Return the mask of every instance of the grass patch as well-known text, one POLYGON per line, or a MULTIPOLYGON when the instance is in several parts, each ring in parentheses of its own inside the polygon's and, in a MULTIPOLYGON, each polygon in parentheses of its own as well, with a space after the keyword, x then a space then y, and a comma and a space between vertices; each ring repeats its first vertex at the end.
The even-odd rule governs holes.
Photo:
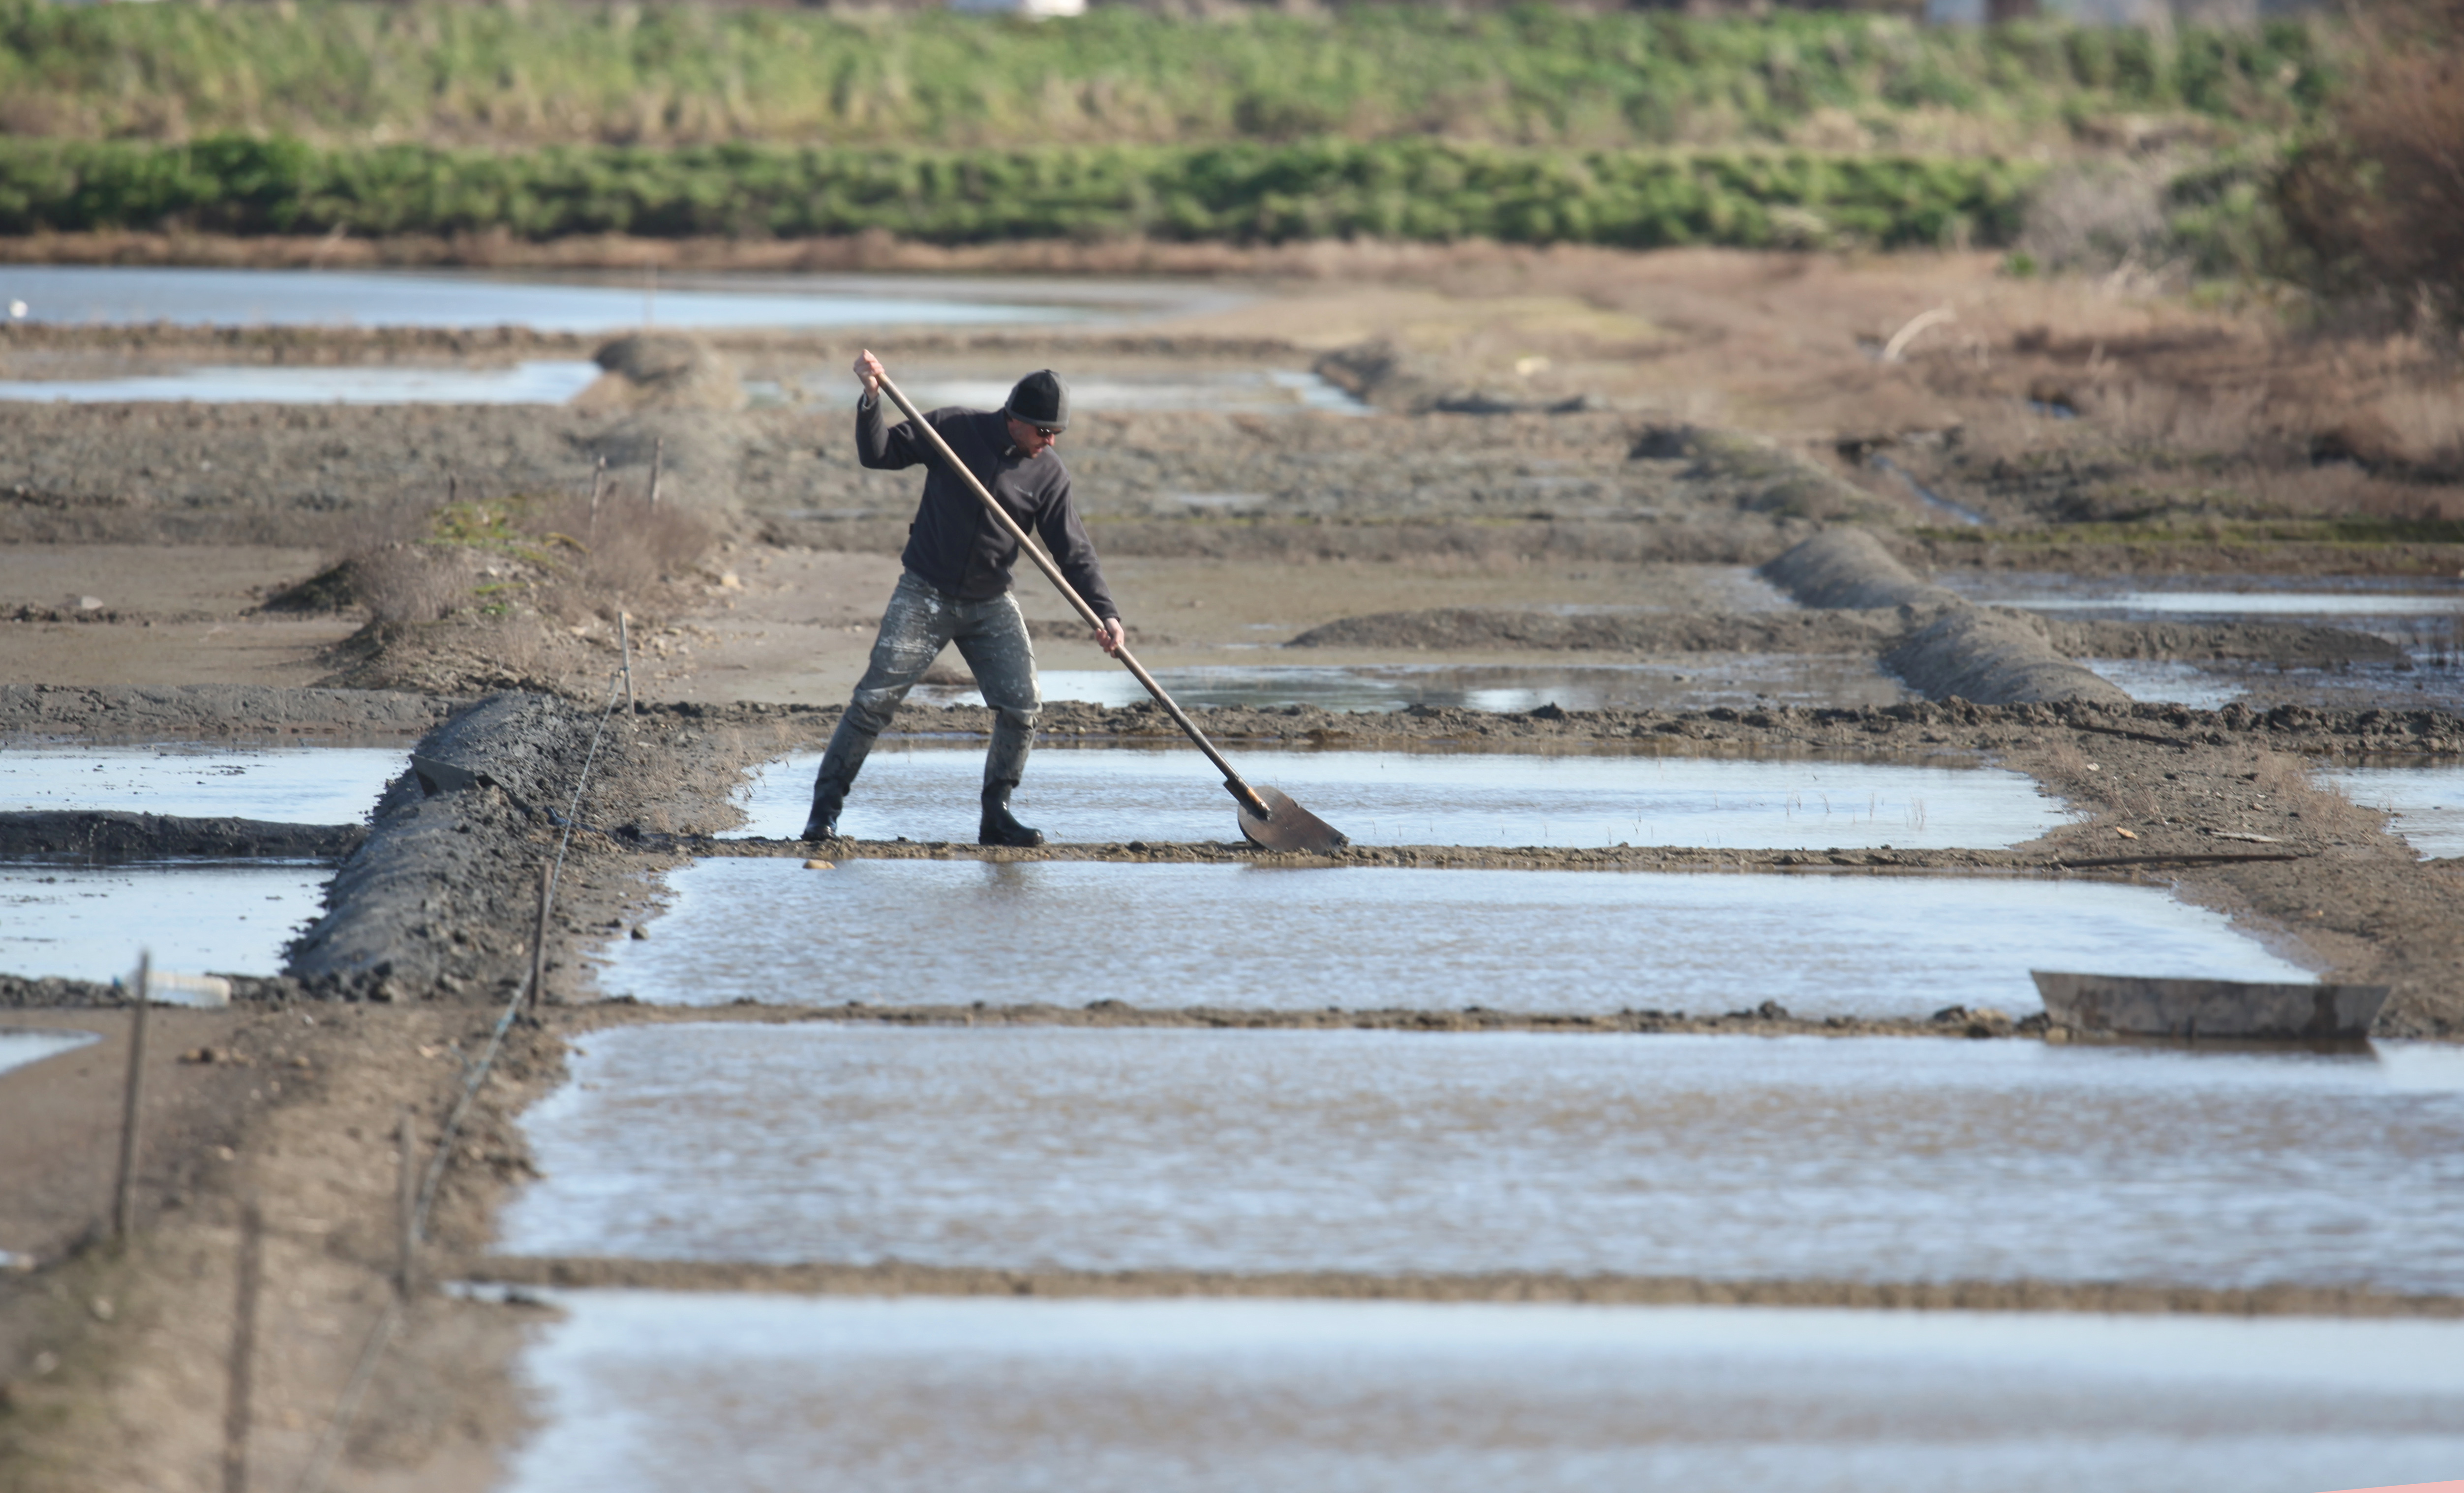
POLYGON ((2333 33, 2304 22, 2167 33, 2041 23, 1925 30, 1887 14, 1782 11, 1761 17, 1692 18, 1659 10, 1581 14, 1535 3, 1475 12, 1372 4, 1305 17, 1249 6, 1200 22, 1116 7, 1045 25, 929 11, 867 16, 697 5, 369 3, 316 0, 269 5, 65 6, 43 0, 0 0, 0 135, 177 141, 224 132, 325 140, 501 143, 928 143, 953 146, 1409 137, 1576 147, 1826 143, 1837 148, 2007 151, 2058 142, 2102 150, 2157 116, 2194 121, 2207 137, 2282 131, 2315 116, 2334 77, 2333 33))
POLYGON ((1101 146, 968 151, 741 145, 677 148, 553 146, 517 154, 412 145, 322 148, 296 141, 220 137, 188 144, 0 140, 0 232, 183 229, 231 233, 504 234, 536 241, 569 235, 798 237, 882 232, 939 244, 1104 237, 1271 243, 1335 238, 1602 244, 1620 247, 1866 245, 1891 247, 2005 242, 2017 231, 2026 190, 2042 166, 1991 158, 1838 156, 1800 152, 1510 149, 1418 140, 1201 146, 1101 146))

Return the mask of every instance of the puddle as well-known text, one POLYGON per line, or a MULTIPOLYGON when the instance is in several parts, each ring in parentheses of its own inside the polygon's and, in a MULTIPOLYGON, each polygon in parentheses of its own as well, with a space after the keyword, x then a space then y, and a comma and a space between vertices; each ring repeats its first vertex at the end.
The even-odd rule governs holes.
POLYGON ((229 865, 187 863, 96 868, 0 864, 0 972, 33 977, 57 977, 101 981, 131 977, 141 950, 151 950, 156 967, 168 971, 269 976, 280 971, 285 944, 319 914, 332 867, 293 863, 229 865))
MULTIPOLYGON (((1589 847, 1631 844, 1751 848, 2003 847, 2035 839, 2071 822, 2060 800, 2041 794, 2027 776, 2000 769, 1669 757, 1235 750, 1235 765, 1253 781, 1281 787, 1360 844, 1589 847)), ((1192 749, 1063 748, 1039 749, 1015 798, 1020 814, 1056 842, 1213 842, 1238 839, 1234 804, 1211 767, 1192 749)), ((974 842, 983 760, 980 749, 897 750, 888 742, 868 761, 840 823, 855 838, 974 842)), ((802 832, 821 755, 803 754, 764 764, 743 801, 749 823, 733 835, 790 838, 802 832)))
POLYGON ((587 386, 602 371, 588 361, 525 362, 508 368, 385 365, 231 366, 186 367, 161 373, 76 380, 0 380, 0 402, 246 402, 297 404, 485 404, 562 405, 587 386))
POLYGON ((1973 601, 2035 610, 2067 612, 2127 620, 2154 620, 2186 617, 2240 618, 2351 624, 2371 619, 2449 618, 2464 612, 2464 585, 2416 579, 2338 578, 2321 586, 2322 578, 2204 577, 2151 587, 2129 579, 2087 580, 2056 573, 1944 571, 1933 577, 1938 583, 1973 601))
POLYGON ((806 870, 793 858, 715 858, 668 873, 674 902, 642 939, 611 939, 598 988, 654 1003, 1083 1004, 1105 998, 1150 1008, 1412 1009, 1597 1013, 1631 1008, 1717 1014, 1775 1000, 1798 1016, 1924 1016, 1948 1005, 1993 1006, 2015 1015, 2042 1009, 2027 972, 2033 967, 2294 982, 2314 977, 2237 933, 2222 915, 2179 902, 2161 888, 2097 882, 1938 876, 1697 875, 1649 872, 1254 867, 1235 865, 850 860, 828 871, 806 870))
MULTIPOLYGON (((0 1028, 0 1073, 32 1064, 99 1040, 94 1033, 42 1030, 12 1030, 0 1028)), ((7 1256, 0 1252, 0 1268, 6 1268, 7 1256)))
MULTIPOLYGON (((1157 680, 1184 708, 1309 705, 1333 711, 1399 711, 1414 704, 1515 714, 1551 704, 1566 710, 1705 710, 1723 705, 1745 710, 1760 703, 1851 708, 1918 699, 1866 656, 1689 652, 1636 665, 1561 667, 1511 665, 1218 666, 1155 670, 1157 680)), ((1125 670, 1039 670, 1039 678, 1045 700, 1081 700, 1118 708, 1151 698, 1125 670)), ((970 687, 918 687, 910 697, 922 704, 983 704, 980 694, 970 687)))
POLYGON ((507 1493, 610 1493, 704 1486, 767 1493, 825 1486, 928 1493, 1030 1488, 1212 1493, 1280 1487, 1394 1493, 1705 1487, 1730 1493, 2169 1493, 2199 1487, 2281 1493, 2438 1478, 2464 1464, 2464 1326, 2438 1322, 1316 1301, 884 1299, 556 1290, 545 1295, 565 1313, 526 1350, 518 1372, 540 1394, 542 1428, 513 1457, 507 1493))
MULTIPOLYGON (((1313 411, 1352 414, 1373 414, 1375 408, 1313 373, 1300 370, 1258 369, 1202 373, 1068 376, 1072 408, 1099 412, 1213 410, 1233 413, 1291 413, 1313 411)), ((922 408, 955 405, 996 410, 1005 406, 1014 379, 942 375, 921 369, 903 382, 922 408)), ((814 370, 780 384, 781 401, 852 409, 859 390, 843 367, 814 370)), ((1190 500, 1201 507, 1206 494, 1190 494, 1190 500)))
POLYGON ((2216 710, 2249 693, 2244 685, 2215 675, 2199 667, 2183 661, 2081 658, 2075 661, 2120 688, 2136 701, 2179 704, 2201 710, 2216 710))
POLYGON ((1752 1279, 2132 1282, 2238 1287, 2288 1282, 2443 1293, 2464 1289, 2464 1241, 2451 1225, 2464 1169, 2464 1050, 2410 1043, 2343 1057, 1871 1039, 722 1024, 616 1028, 581 1038, 569 1083, 522 1122, 543 1174, 503 1214, 501 1248, 515 1254, 1032 1268, 1473 1274, 1507 1270, 1752 1279))
POLYGON ((2451 764, 2427 767, 2333 767, 2319 769, 2315 776, 2325 786, 2341 789, 2358 803, 2390 811, 2395 817, 2390 828, 2423 856, 2437 858, 2464 856, 2464 766, 2451 764))
POLYGON ((0 748, 0 811, 58 810, 114 810, 196 818, 232 817, 277 823, 348 824, 363 823, 391 779, 405 771, 408 757, 403 749, 333 747, 246 749, 167 746, 0 748))
POLYGON ((989 323, 1049 323, 1173 312, 1240 298, 1134 282, 973 280, 955 277, 701 274, 660 276, 654 284, 639 274, 525 275, 505 273, 440 270, 385 272, 11 265, 0 268, 0 298, 26 301, 28 319, 46 322, 209 325, 527 326, 543 331, 595 333, 643 327, 730 329, 989 323))

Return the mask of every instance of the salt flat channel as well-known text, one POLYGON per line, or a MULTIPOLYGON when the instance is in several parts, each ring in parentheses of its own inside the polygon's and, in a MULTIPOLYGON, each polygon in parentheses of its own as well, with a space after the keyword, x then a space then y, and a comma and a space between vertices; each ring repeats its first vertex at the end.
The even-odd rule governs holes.
POLYGON ((0 1073, 65 1052, 98 1040, 93 1033, 68 1031, 8 1029, 0 1027, 0 1073))
MULTIPOLYGON (((1418 705, 1512 714, 1551 705, 1567 710, 1702 711, 1723 706, 1746 710, 1767 702, 1815 707, 1887 706, 1917 698, 1868 655, 1710 652, 1706 650, 1614 665, 1401 665, 1394 664, 1203 666, 1156 670, 1157 681, 1185 708, 1313 706, 1331 711, 1391 712, 1418 705)), ((1122 670, 1040 670, 1044 699, 1082 701, 1113 707, 1142 703, 1150 696, 1122 670)), ((973 686, 919 686, 910 696, 919 704, 983 704, 973 686)))
POLYGON ((877 1299, 558 1291, 549 1299, 565 1313, 524 1356, 518 1372, 541 1393, 541 1430, 513 1458, 507 1493, 647 1493, 709 1486, 752 1493, 827 1487, 948 1493, 1031 1488, 1192 1493, 1298 1487, 1355 1493, 1703 1487, 1728 1493, 2172 1493, 2195 1487, 2275 1493, 2440 1478, 2464 1463, 2464 1325, 2438 1322, 1209 1300, 877 1299))
MULTIPOLYGON (((1234 763, 1250 780, 1280 787, 1359 844, 1588 847, 1631 844, 1740 848, 2005 847, 2037 838, 2072 821, 2061 801, 2039 792, 2026 775, 1991 768, 1649 756, 1267 751, 1237 753, 1234 763)), ((1014 799, 1020 816, 1057 842, 1238 841, 1236 805, 1209 766, 1194 751, 1110 748, 1038 750, 1014 799)), ((874 752, 848 799, 839 828, 857 839, 974 842, 982 767, 981 748, 897 750, 893 743, 874 752)), ((779 758, 759 769, 742 801, 749 822, 737 835, 793 838, 805 823, 819 754, 779 758)))
POLYGON ((328 865, 260 863, 95 867, 0 864, 0 973, 104 981, 132 975, 141 950, 151 951, 156 967, 166 971, 270 976, 280 971, 285 944, 321 912, 322 890, 334 872, 328 865))
POLYGON ((1637 1007, 1714 1014, 1776 1000, 1799 1016, 1922 1017, 1949 1004, 2038 1010, 2031 968, 2297 981, 2312 976, 2234 931, 2228 919, 2154 888, 2098 882, 1946 876, 1723 875, 1646 872, 847 859, 822 872, 781 858, 710 858, 667 874, 673 904, 639 939, 611 939, 597 982, 602 993, 657 1003, 1082 1004, 1104 998, 1147 1007, 1610 1012, 1637 1007))
POLYGON ((600 376, 598 365, 583 360, 528 361, 498 368, 405 364, 211 365, 77 379, 0 379, 0 402, 208 402, 296 404, 486 404, 563 405, 600 376))
POLYGON ((148 745, 0 748, 0 811, 56 810, 113 810, 198 818, 234 817, 278 823, 347 824, 363 823, 390 780, 407 768, 407 754, 400 748, 320 747, 248 749, 148 745))
POLYGON ((2445 763, 2437 766, 2341 767, 2321 769, 2314 776, 2324 785, 2344 791, 2359 805, 2388 810, 2393 817, 2390 828, 2422 855, 2430 857, 2464 857, 2464 767, 2445 763))
POLYGON ((2340 1057, 1886 1039, 693 1023, 604 1030, 579 1039, 569 1082, 521 1122, 543 1174, 501 1216, 508 1254, 1031 1268, 1464 1273, 1515 1270, 1754 1279, 2125 1281, 2226 1287, 2292 1283, 2464 1291, 2464 1239, 2450 1225, 2464 1173, 2464 1051, 2423 1043, 2340 1057))

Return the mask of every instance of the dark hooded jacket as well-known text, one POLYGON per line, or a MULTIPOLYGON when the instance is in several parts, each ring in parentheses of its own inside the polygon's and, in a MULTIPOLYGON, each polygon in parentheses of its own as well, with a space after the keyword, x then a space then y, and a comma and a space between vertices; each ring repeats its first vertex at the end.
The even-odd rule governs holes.
MULTIPOLYGON (((922 463, 931 467, 902 559, 905 567, 945 593, 968 600, 986 600, 1009 589, 1020 546, 992 517, 961 478, 947 471, 911 421, 889 426, 877 395, 860 404, 855 423, 860 464, 872 470, 900 470, 922 463)), ((1070 478, 1056 450, 1049 449, 1024 461, 1009 439, 1002 413, 953 407, 926 411, 923 417, 1022 527, 1041 540, 1072 586, 1099 617, 1115 618, 1120 614, 1103 580, 1093 547, 1072 505, 1070 478)))

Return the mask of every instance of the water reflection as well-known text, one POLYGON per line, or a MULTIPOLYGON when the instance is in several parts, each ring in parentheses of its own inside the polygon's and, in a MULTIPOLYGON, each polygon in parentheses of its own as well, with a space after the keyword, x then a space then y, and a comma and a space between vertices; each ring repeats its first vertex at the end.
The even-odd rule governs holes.
POLYGON ((123 866, 102 868, 0 864, 0 973, 106 981, 130 975, 141 949, 151 949, 157 968, 183 972, 269 976, 279 972, 286 943, 321 912, 322 892, 333 867, 319 865, 253 862, 234 865, 123 866))
POLYGON ((999 282, 904 276, 698 274, 659 277, 444 270, 323 271, 45 265, 0 265, 0 299, 23 300, 37 322, 442 327, 526 326, 539 331, 599 333, 643 327, 741 329, 862 326, 1057 323, 1180 308, 1192 294, 1134 285, 999 282))
MULTIPOLYGON (((99 1040, 95 1034, 76 1031, 14 1030, 0 1028, 0 1073, 68 1051, 99 1040)), ((0 1252, 0 1268, 7 1264, 6 1252, 0 1252)))
POLYGON ((146 745, 0 748, 0 812, 41 810, 114 810, 196 818, 231 817, 291 823, 347 824, 364 822, 391 779, 406 770, 408 756, 402 749, 332 747, 254 749, 146 745))
MULTIPOLYGON (((1361 844, 1590 846, 1676 845, 1730 848, 1999 847, 2033 840, 2071 821, 2060 801, 2041 794, 2025 775, 1999 769, 1636 756, 1260 751, 1238 756, 1244 776, 1286 790, 1361 844)), ((1016 804, 1055 842, 1222 841, 1239 838, 1232 803, 1214 774, 1193 751, 1111 748, 1042 750, 1032 757, 1016 804)), ((981 752, 963 748, 899 750, 893 742, 875 752, 849 800, 840 827, 866 839, 972 840, 981 752)), ((742 798, 748 836, 794 837, 804 823, 819 754, 802 754, 764 764, 742 798)))
POLYGON ((2329 767, 2315 773, 2323 785, 2343 791, 2363 806, 2388 810, 2394 817, 2389 828, 2425 857, 2464 857, 2464 767, 2450 763, 2426 766, 2363 767, 2329 767))
POLYGON ((2449 1225, 2464 1158, 2464 1051, 2383 1043, 2380 1060, 1875 1039, 719 1024, 617 1028, 582 1038, 571 1082, 523 1121, 543 1175, 503 1215, 503 1248, 523 1254, 1037 1268, 1472 1273, 1508 1269, 1733 1279, 2166 1282, 2225 1287, 2288 1283, 2447 1293, 2464 1289, 2464 1242, 2449 1225))
POLYGON ((542 1427, 513 1460, 509 1493, 618 1493, 710 1485, 763 1493, 828 1486, 890 1493, 1043 1488, 1179 1493, 1290 1488, 1435 1493, 1701 1487, 1730 1493, 2172 1493, 2193 1486, 2280 1493, 2437 1478, 2464 1463, 2464 1328, 2452 1322, 1884 1312, 1324 1301, 881 1299, 556 1291, 563 1318, 541 1332, 519 1371, 541 1394, 542 1427))
POLYGON ((2031 967, 2295 982, 2312 977, 2237 933, 2222 915, 2180 902, 2163 889, 2093 882, 1937 876, 1732 876, 1596 871, 1264 868, 1226 865, 845 860, 832 871, 806 870, 795 859, 718 858, 670 872, 674 903, 641 940, 615 940, 599 988, 656 1003, 1082 1003, 1105 998, 1141 1006, 1614 1012, 1626 1007, 1720 1013, 1775 1000, 1801 1016, 1925 1016, 1948 1004, 2037 1010, 2031 967))
MULTIPOLYGON (((1690 653, 1633 664, 1590 666, 1498 665, 1217 666, 1155 670, 1157 680, 1184 707, 1276 708, 1297 704, 1333 711, 1398 711, 1417 705, 1511 714, 1551 705, 1564 710, 1689 710, 1777 704, 1851 708, 1898 703, 1914 697, 1867 656, 1727 653, 1690 653)), ((1125 670, 1040 670, 1038 678, 1045 700, 1079 700, 1117 708, 1151 698, 1125 670)), ((970 687, 920 687, 911 696, 919 703, 981 705, 981 694, 970 687)))
POLYGON ((602 371, 588 361, 529 361, 505 368, 369 364, 183 367, 166 372, 70 380, 0 379, 0 402, 199 402, 312 404, 478 404, 563 405, 589 384, 602 371))

